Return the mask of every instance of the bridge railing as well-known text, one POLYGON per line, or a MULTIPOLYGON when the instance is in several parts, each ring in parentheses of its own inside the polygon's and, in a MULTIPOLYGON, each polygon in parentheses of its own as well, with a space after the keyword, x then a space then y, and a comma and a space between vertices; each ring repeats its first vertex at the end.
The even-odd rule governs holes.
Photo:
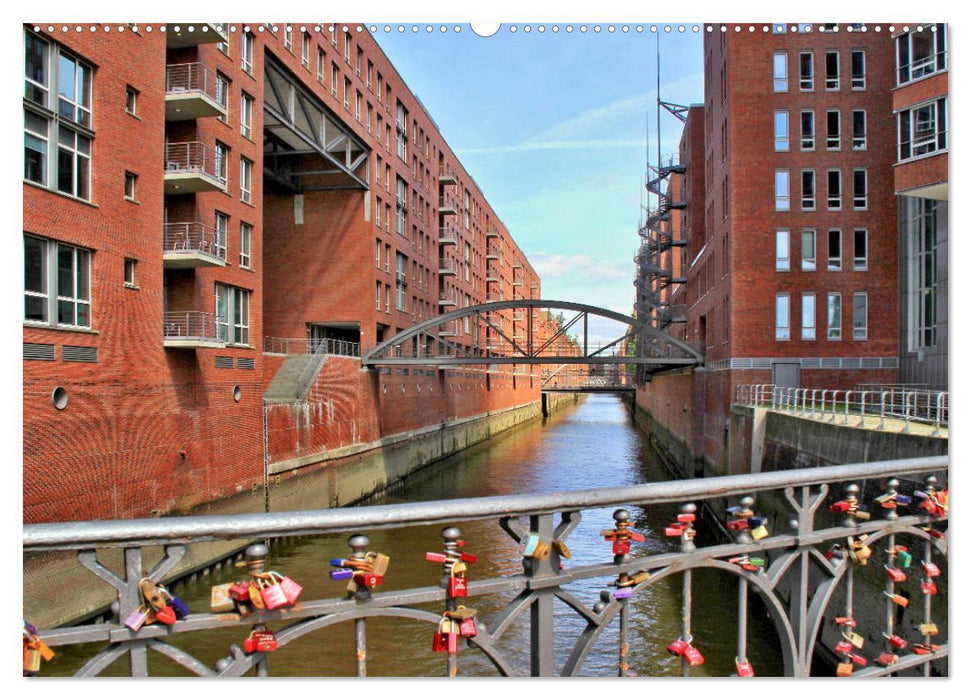
MULTIPOLYGON (((634 618, 652 611, 630 603, 670 577, 682 585, 680 637, 667 648, 680 657, 680 675, 689 676, 701 656, 746 670, 750 593, 760 596, 774 625, 784 675, 808 676, 817 650, 853 638, 852 646, 838 646, 839 673, 857 676, 945 673, 948 654, 946 603, 934 603, 937 587, 946 594, 947 519, 946 456, 559 492, 297 512, 33 525, 23 526, 24 560, 51 550, 75 552, 81 566, 116 589, 114 612, 107 622, 39 630, 39 637, 56 650, 79 644, 90 657, 75 675, 94 676, 121 657, 128 656, 130 675, 149 676, 149 649, 180 665, 187 675, 238 676, 253 669, 262 676, 277 668, 271 650, 230 644, 228 649, 202 645, 209 657, 199 659, 178 646, 186 635, 217 629, 238 630, 240 644, 252 633, 273 634, 277 646, 298 645, 306 657, 315 654, 323 634, 338 634, 337 624, 354 621, 354 638, 342 636, 360 677, 368 674, 368 622, 384 616, 416 632, 419 646, 435 634, 444 673, 452 676, 475 649, 502 675, 580 675, 595 643, 615 650, 618 675, 628 675, 632 645, 654 643, 632 635, 634 618), (366 574, 367 531, 441 524, 443 542, 429 541, 428 550, 443 548, 441 576, 430 567, 427 587, 394 590, 395 569, 414 562, 392 561, 378 592, 361 583, 341 598, 342 581, 325 582, 333 594, 251 613, 194 611, 171 624, 147 624, 135 630, 124 623, 139 609, 142 576, 158 583, 195 543, 337 533, 350 534, 351 556, 335 563, 366 574), (521 573, 477 579, 471 566, 463 586, 452 586, 451 565, 465 560, 457 524, 475 520, 493 521, 522 559, 521 573), (727 651, 712 639, 706 625, 704 601, 693 604, 692 573, 712 568, 738 589, 738 639, 727 651), (921 562, 934 589, 921 583, 920 603, 907 607, 897 557, 904 549, 921 562), (439 639, 444 619, 462 613, 457 603, 476 605, 477 633, 439 639), (604 554, 570 558, 570 537, 600 541, 604 554), (648 511, 671 516, 666 532, 639 533, 648 511), (98 562, 110 550, 123 550, 122 572, 116 573, 98 562), (890 577, 871 575, 885 566, 896 570, 890 577), (576 529, 584 517, 595 518, 591 528, 576 529), (721 544, 695 543, 695 532, 721 544), (598 509, 616 507, 612 520, 598 509), (781 515, 772 515, 773 502, 781 504, 781 515), (566 605, 554 615, 554 600, 566 605), (867 568, 863 548, 874 559, 867 568)), ((246 549, 246 565, 254 576, 270 566, 265 545, 253 545, 246 549)), ((319 675, 328 675, 330 658, 317 657, 319 675)), ((62 596, 83 589, 64 583, 62 596)), ((304 585, 319 592, 322 585, 306 580, 304 585)))
POLYGON ((736 402, 744 405, 768 407, 835 423, 860 427, 866 426, 889 429, 888 418, 901 422, 900 432, 910 432, 915 423, 934 427, 931 434, 938 435, 948 427, 949 407, 949 392, 908 388, 863 390, 780 387, 770 384, 736 386, 736 402))

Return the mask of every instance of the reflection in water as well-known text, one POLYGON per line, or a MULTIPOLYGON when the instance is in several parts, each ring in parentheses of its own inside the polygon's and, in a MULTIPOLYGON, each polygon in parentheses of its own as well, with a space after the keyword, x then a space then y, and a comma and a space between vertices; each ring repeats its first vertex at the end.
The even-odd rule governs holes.
MULTIPOLYGON (((543 421, 536 421, 412 474, 401 489, 374 502, 389 503, 573 490, 666 480, 670 479, 646 439, 633 425, 622 401, 610 395, 592 395, 583 402, 543 421)), ((638 676, 680 676, 681 662, 666 651, 666 646, 680 635, 681 575, 659 580, 631 599, 630 670, 638 676)), ((704 665, 692 670, 692 676, 733 674, 737 626, 737 586, 735 579, 717 571, 694 571, 694 643, 707 659, 704 665)), ((445 655, 431 653, 432 625, 397 618, 367 620, 369 676, 432 676, 445 674, 445 655)), ((268 655, 271 676, 354 676, 355 670, 353 623, 342 623, 313 633, 268 655)), ((436 585, 441 567, 423 560, 425 551, 441 551, 440 525, 370 532, 371 549, 391 556, 390 568, 380 591, 436 585)), ((304 600, 343 596, 344 584, 330 580, 328 559, 348 554, 346 534, 287 541, 271 549, 270 565, 304 585, 304 600)), ((522 572, 516 544, 492 521, 459 522, 468 550, 480 558, 469 570, 471 580, 522 572)), ((573 557, 566 565, 611 561, 610 547, 598 532, 613 526, 612 507, 583 511, 583 519, 567 541, 573 557)), ((212 667, 233 642, 240 645, 247 632, 244 627, 174 635, 168 639, 212 667)), ((750 607, 749 654, 758 675, 779 675, 782 670, 773 628, 750 607)), ((634 546, 632 554, 668 551, 674 547, 662 534, 676 512, 676 505, 651 509, 629 508, 646 540, 634 546)), ((617 621, 616 617, 582 667, 583 676, 617 675, 617 621)), ((565 604, 557 601, 555 659, 559 669, 585 625, 565 604)), ((528 673, 528 613, 503 636, 502 647, 524 675, 528 673)), ((224 569, 217 575, 187 586, 179 593, 194 611, 208 611, 210 586, 240 576, 240 570, 224 569)), ((63 650, 44 670, 60 675, 74 673, 100 646, 87 644, 85 650, 63 650)), ((459 674, 473 676, 498 675, 484 654, 471 648, 459 653, 459 674)), ((467 604, 478 609, 480 621, 488 626, 512 597, 469 598, 467 604)), ((610 579, 572 583, 566 590, 591 608, 610 579)), ((151 675, 185 675, 184 670, 159 654, 148 654, 151 675)), ((127 674, 125 657, 114 664, 110 672, 127 674)))

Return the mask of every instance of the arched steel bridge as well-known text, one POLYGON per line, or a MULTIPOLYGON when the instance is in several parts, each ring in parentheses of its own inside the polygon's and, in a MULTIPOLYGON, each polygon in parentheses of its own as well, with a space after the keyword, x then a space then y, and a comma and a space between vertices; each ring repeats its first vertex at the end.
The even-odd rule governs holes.
POLYGON ((703 365, 704 357, 697 349, 649 325, 649 319, 640 320, 603 308, 575 302, 537 299, 518 299, 492 302, 454 310, 419 323, 378 344, 363 355, 362 366, 369 367, 384 365, 582 364, 637 364, 643 371, 652 372, 678 367, 703 365), (606 342, 589 342, 589 322, 591 317, 606 319, 623 325, 627 329, 614 339, 606 342), (638 338, 642 347, 631 350, 631 340, 638 338), (573 315, 568 321, 562 312, 573 315), (644 338, 649 341, 648 347, 643 347, 644 338))

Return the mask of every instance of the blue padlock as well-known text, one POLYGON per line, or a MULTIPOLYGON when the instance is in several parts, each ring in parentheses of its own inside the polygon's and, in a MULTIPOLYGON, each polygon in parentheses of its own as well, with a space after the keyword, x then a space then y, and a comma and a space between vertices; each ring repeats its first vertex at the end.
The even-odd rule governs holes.
POLYGON ((332 580, 344 580, 352 578, 354 573, 353 569, 345 568, 340 568, 331 572, 330 576, 332 580))

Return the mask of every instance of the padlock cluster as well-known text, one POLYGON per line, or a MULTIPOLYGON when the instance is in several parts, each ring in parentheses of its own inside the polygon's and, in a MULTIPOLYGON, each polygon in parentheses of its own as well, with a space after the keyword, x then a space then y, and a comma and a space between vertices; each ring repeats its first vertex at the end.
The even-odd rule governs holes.
POLYGON ((692 645, 693 638, 689 636, 687 641, 680 637, 676 640, 669 644, 667 648, 669 652, 678 657, 680 657, 691 667, 702 665, 704 662, 704 658, 698 649, 692 645))
POLYGON ((613 529, 602 530, 600 534, 604 537, 605 541, 612 542, 612 553, 617 557, 622 557, 630 553, 631 542, 645 542, 645 536, 631 529, 634 523, 630 518, 630 512, 624 509, 619 509, 612 514, 616 524, 613 529))
POLYGON ((142 578, 139 583, 139 606, 125 618, 124 624, 133 631, 137 631, 146 625, 158 622, 167 625, 172 625, 179 619, 183 619, 189 612, 188 608, 183 601, 169 592, 164 586, 155 583, 147 578, 142 578))
POLYGON ((39 636, 36 628, 24 619, 23 626, 23 676, 34 676, 40 669, 42 660, 49 661, 56 655, 53 651, 39 636))
POLYGON ((766 517, 757 515, 752 508, 755 500, 750 495, 739 499, 739 505, 727 508, 725 525, 729 532, 733 532, 739 540, 745 540, 749 537, 753 540, 757 541, 769 536, 767 525, 768 521, 766 517))
POLYGON ((432 639, 432 652, 444 652, 451 655, 457 653, 459 638, 471 638, 477 635, 476 610, 456 603, 456 599, 468 597, 468 566, 477 563, 477 556, 464 551, 465 543, 458 528, 448 527, 442 530, 443 544, 443 552, 426 552, 425 557, 426 561, 441 564, 443 575, 439 585, 446 590, 446 608, 432 639))
POLYGON ((345 559, 341 558, 330 559, 330 565, 335 568, 330 574, 331 580, 348 580, 347 593, 355 595, 368 593, 382 583, 390 561, 389 556, 376 552, 367 552, 362 556, 353 556, 345 559))

